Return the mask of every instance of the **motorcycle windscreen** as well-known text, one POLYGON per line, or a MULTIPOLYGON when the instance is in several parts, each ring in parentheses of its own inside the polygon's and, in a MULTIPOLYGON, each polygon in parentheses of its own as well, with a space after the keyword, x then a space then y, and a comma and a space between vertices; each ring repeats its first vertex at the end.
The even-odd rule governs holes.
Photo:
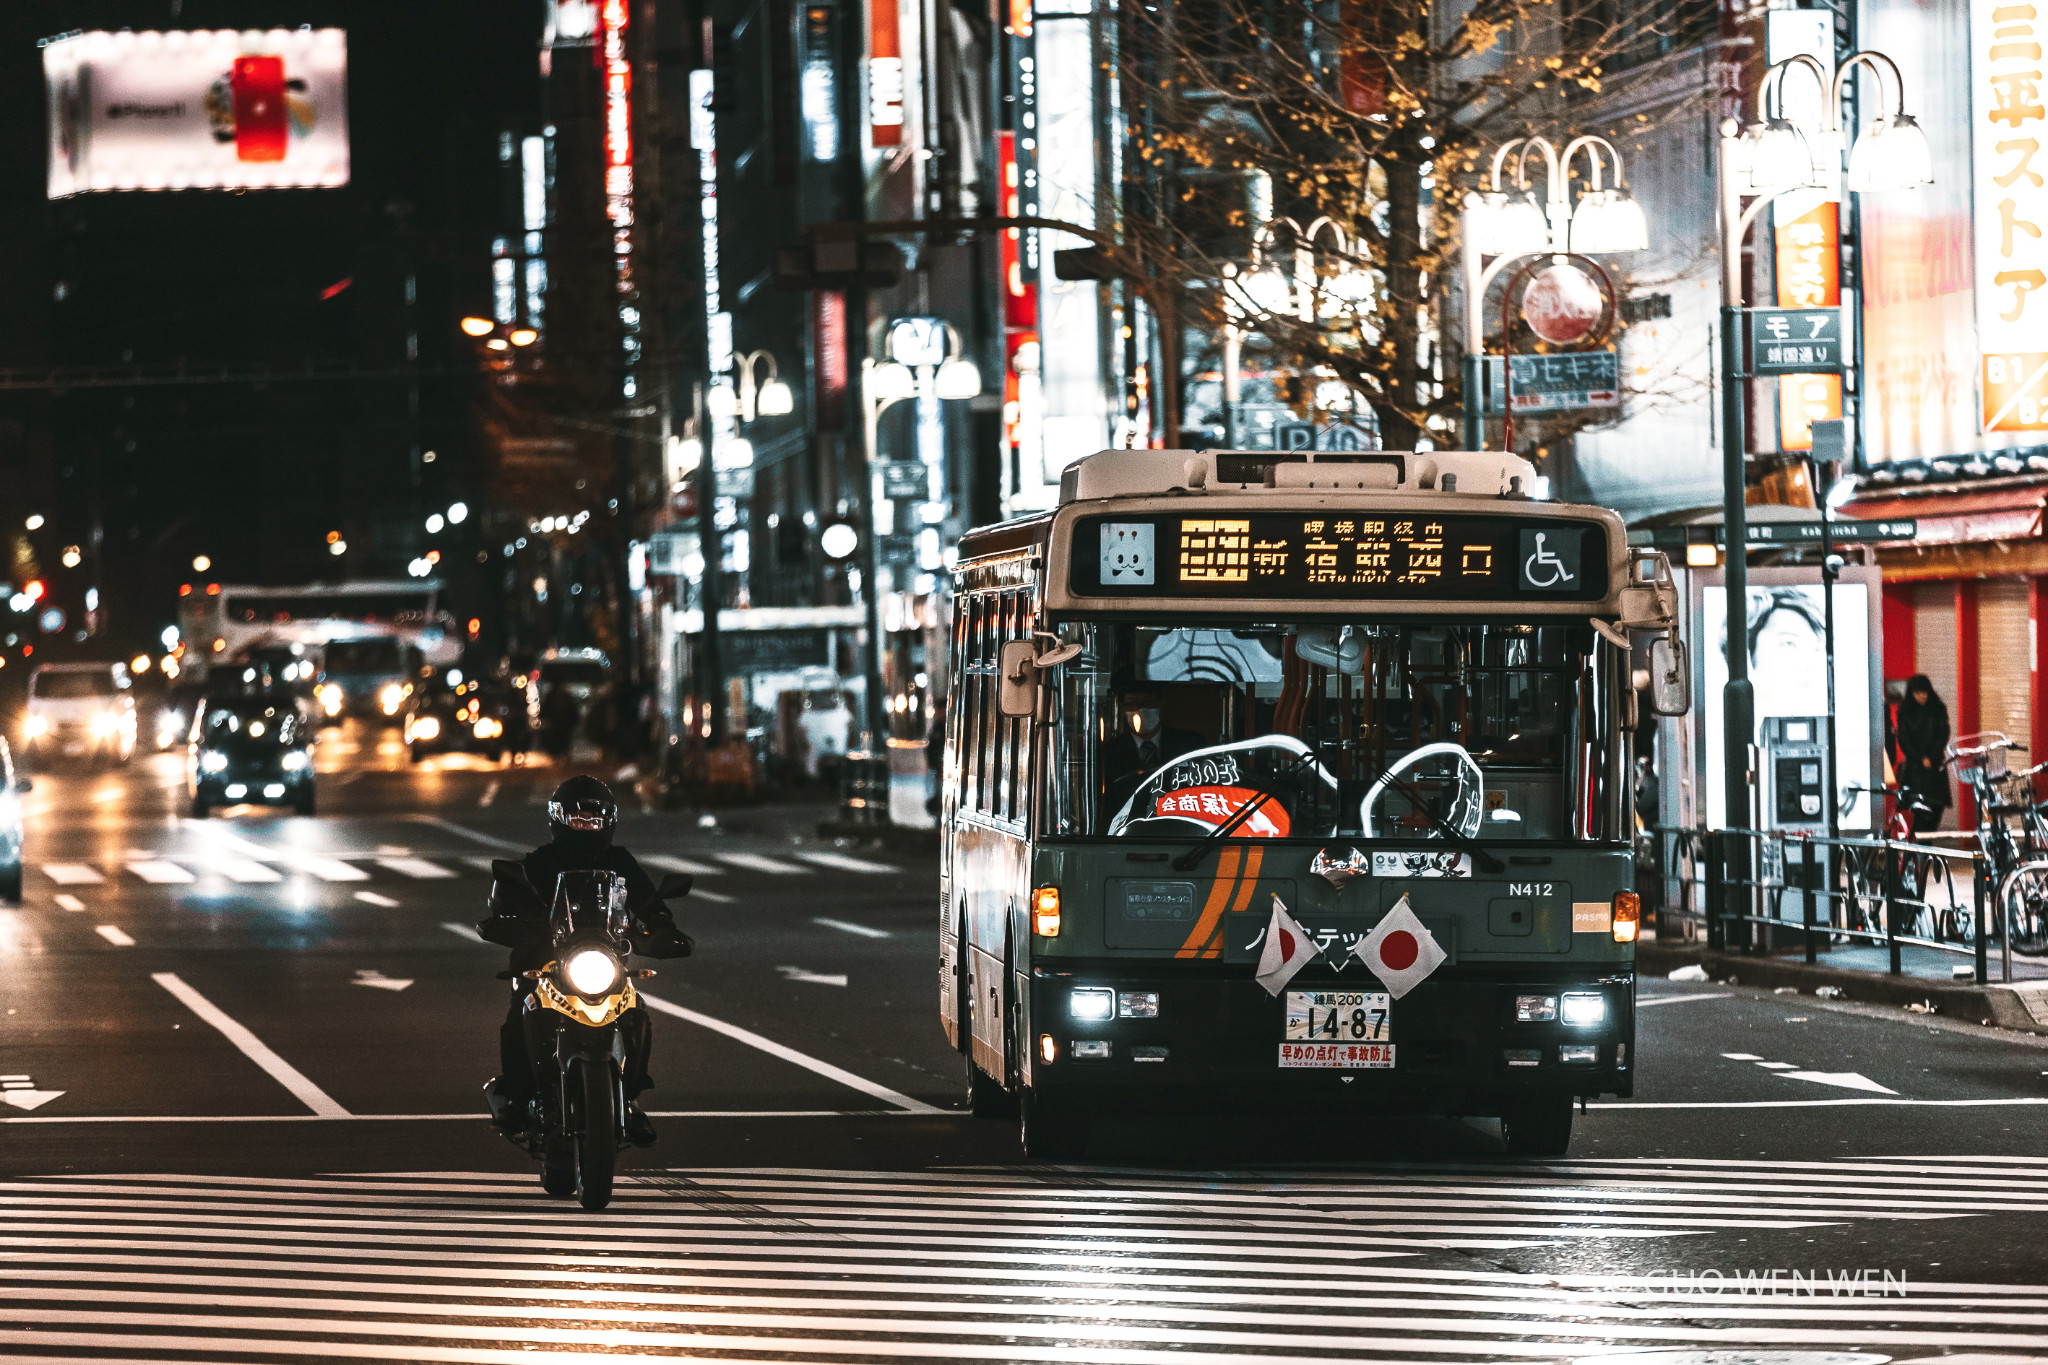
POLYGON ((579 869, 563 873, 558 878, 550 918, 551 928, 557 937, 580 931, 596 931, 616 935, 623 934, 629 925, 625 879, 614 873, 599 869, 579 869))

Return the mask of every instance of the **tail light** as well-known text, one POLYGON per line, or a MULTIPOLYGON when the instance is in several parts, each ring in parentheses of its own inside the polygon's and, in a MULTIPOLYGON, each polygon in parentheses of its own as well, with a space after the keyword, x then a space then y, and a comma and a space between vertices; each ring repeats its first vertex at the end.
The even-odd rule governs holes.
POLYGON ((1612 929, 1614 941, 1624 943, 1634 943, 1638 938, 1640 923, 1640 899, 1636 893, 1628 891, 1616 892, 1612 899, 1612 929))
POLYGON ((1055 887, 1041 887, 1034 891, 1032 901, 1034 934, 1045 937, 1057 937, 1061 928, 1061 914, 1059 890, 1055 887))

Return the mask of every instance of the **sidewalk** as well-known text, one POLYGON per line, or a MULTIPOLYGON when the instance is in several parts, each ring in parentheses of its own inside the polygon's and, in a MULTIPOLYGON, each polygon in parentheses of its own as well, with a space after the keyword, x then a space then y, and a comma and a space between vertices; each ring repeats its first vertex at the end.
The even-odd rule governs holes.
MULTIPOLYGON (((1883 945, 1834 945, 1821 952, 1817 964, 1806 964, 1802 945, 1781 946, 1772 952, 1709 952, 1703 942, 1647 939, 1638 944, 1637 963, 1641 976, 1664 976, 1681 967, 1699 965, 1711 980, 1766 988, 1791 987, 1809 995, 1822 986, 1834 987, 1849 1001, 1890 1006, 1927 1005, 1949 1018, 2031 1033, 2048 1034, 2048 963, 2014 957, 2012 983, 1995 981, 1985 985, 1951 978, 1954 966, 1973 966, 1974 958, 1902 944, 1900 976, 1889 975, 1889 950, 1883 945)), ((2000 976, 2000 957, 1994 944, 1989 959, 1991 976, 2000 976)))

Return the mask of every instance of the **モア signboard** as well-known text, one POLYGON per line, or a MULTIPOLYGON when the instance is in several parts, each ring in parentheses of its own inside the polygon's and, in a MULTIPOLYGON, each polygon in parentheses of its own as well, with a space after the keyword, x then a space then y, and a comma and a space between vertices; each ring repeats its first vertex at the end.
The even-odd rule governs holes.
POLYGON ((1841 313, 1839 308, 1754 308, 1750 310, 1751 372, 1758 376, 1835 371, 1843 368, 1841 313))
POLYGON ((50 41, 43 48, 48 114, 48 196, 53 199, 100 191, 340 187, 348 183, 350 171, 346 108, 346 39, 341 29, 304 30, 82 33, 50 41))
POLYGON ((1618 355, 1614 350, 1507 356, 1509 409, 1518 415, 1589 408, 1603 408, 1619 406, 1618 355))

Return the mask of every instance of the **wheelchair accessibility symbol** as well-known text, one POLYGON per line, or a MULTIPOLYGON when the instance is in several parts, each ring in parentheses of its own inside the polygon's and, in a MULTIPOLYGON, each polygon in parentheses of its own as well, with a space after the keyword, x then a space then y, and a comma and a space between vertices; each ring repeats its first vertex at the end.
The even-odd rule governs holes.
POLYGON ((1521 568, 1519 573, 1523 589, 1539 591, 1570 591, 1580 583, 1580 544, 1583 532, 1575 528, 1554 528, 1543 530, 1524 529, 1520 533, 1521 568))

